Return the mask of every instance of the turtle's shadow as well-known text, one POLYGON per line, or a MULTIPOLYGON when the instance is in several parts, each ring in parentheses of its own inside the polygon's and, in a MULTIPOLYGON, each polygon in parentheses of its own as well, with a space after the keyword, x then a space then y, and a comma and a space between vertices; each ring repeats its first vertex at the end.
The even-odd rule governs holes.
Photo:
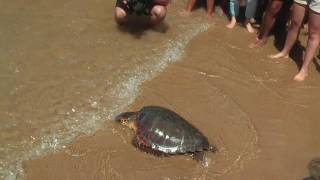
POLYGON ((128 17, 128 21, 126 23, 119 25, 117 25, 117 27, 119 31, 132 34, 135 38, 139 39, 144 35, 145 35, 147 31, 151 30, 160 33, 166 33, 169 28, 169 25, 164 21, 163 21, 159 24, 156 26, 151 26, 149 23, 149 17, 145 16, 139 16, 133 15, 128 17))

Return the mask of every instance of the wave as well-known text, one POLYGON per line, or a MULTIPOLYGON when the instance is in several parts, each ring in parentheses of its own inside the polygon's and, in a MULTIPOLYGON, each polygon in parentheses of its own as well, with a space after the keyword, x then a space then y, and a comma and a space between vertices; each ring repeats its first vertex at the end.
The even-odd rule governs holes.
POLYGON ((23 169, 22 165, 23 161, 29 160, 36 157, 39 157, 58 150, 64 149, 68 143, 72 142, 79 134, 91 135, 103 126, 105 122, 114 118, 114 116, 127 109, 129 105, 133 103, 139 94, 139 88, 142 83, 155 77, 171 64, 180 60, 188 43, 196 36, 200 33, 206 31, 210 25, 202 20, 195 20, 191 23, 179 23, 176 28, 182 32, 175 37, 166 41, 162 47, 154 51, 154 54, 146 57, 138 57, 143 59, 142 63, 131 66, 130 68, 125 70, 119 69, 115 74, 116 78, 116 82, 111 81, 107 83, 113 86, 107 90, 103 98, 108 100, 106 104, 100 104, 98 99, 89 99, 90 105, 94 110, 80 111, 72 108, 72 114, 61 122, 44 129, 41 131, 37 145, 30 145, 30 142, 26 140, 19 143, 26 150, 13 153, 8 152, 0 164, 0 178, 7 180, 11 180, 23 178, 23 169))

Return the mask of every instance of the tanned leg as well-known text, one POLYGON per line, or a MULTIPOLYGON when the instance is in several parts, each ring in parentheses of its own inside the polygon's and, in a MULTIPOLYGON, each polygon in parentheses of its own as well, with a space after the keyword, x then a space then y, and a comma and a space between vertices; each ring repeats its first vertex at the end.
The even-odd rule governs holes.
POLYGON ((226 27, 230 29, 234 28, 235 27, 237 23, 236 18, 238 16, 239 12, 239 4, 238 0, 230 0, 229 3, 229 9, 231 17, 231 19, 229 23, 226 27))
POLYGON ((320 37, 320 14, 317 14, 311 10, 309 10, 309 15, 308 30, 309 28, 308 36, 308 40, 306 50, 302 67, 297 75, 295 75, 294 80, 299 81, 304 81, 307 76, 308 76, 308 68, 310 63, 315 56, 316 54, 317 49, 319 45, 320 37))
POLYGON ((232 16, 230 21, 228 25, 226 27, 230 29, 234 28, 235 27, 237 23, 236 18, 235 16, 232 16))
POLYGON ((254 16, 256 11, 257 5, 258 0, 247 0, 247 4, 245 13, 246 19, 245 21, 245 25, 249 33, 255 33, 255 31, 251 24, 251 20, 252 20, 254 16))
POLYGON ((257 38, 256 42, 249 45, 250 48, 254 48, 256 47, 263 46, 267 42, 269 34, 273 26, 277 16, 282 6, 283 2, 282 0, 269 0, 268 6, 264 16, 258 38, 257 38))
POLYGON ((188 0, 187 4, 186 9, 187 12, 191 12, 197 0, 188 0))
POLYGON ((288 59, 289 53, 291 49, 295 43, 299 33, 305 15, 306 7, 303 6, 296 3, 294 3, 292 9, 291 20, 291 24, 289 28, 284 47, 281 52, 278 53, 274 55, 272 55, 269 57, 275 59, 277 58, 281 58, 283 57, 288 59))
POLYGON ((187 4, 185 9, 179 13, 182 17, 188 17, 190 14, 195 5, 197 0, 188 0, 187 4))
POLYGON ((214 0, 207 0, 207 16, 210 20, 211 19, 214 17, 212 16, 214 5, 214 0))
POLYGON ((252 26, 250 22, 250 19, 246 19, 248 20, 245 20, 245 24, 246 28, 249 33, 255 33, 256 32, 254 28, 252 26))

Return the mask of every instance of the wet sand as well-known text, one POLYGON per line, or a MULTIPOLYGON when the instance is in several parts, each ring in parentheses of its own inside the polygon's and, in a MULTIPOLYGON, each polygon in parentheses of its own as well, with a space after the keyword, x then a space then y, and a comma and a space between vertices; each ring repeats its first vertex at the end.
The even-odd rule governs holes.
MULTIPOLYGON (((114 1, 95 0, 93 1, 79 0, 68 1, 62 0, 36 1, 24 1, 15 0, 0 2, 0 80, 0 179, 15 179, 16 175, 23 172, 22 161, 45 154, 62 148, 80 134, 91 135, 103 126, 105 122, 117 114, 127 109, 139 93, 138 88, 142 82, 155 76, 170 64, 180 59, 188 42, 199 33, 208 29, 208 23, 201 17, 193 16, 192 21, 188 18, 179 18, 177 11, 171 11, 164 24, 153 29, 138 26, 123 28, 116 26, 113 15, 114 1), (172 23, 175 27, 171 28, 172 23)), ((181 7, 184 2, 179 1, 175 6, 181 7)))
POLYGON ((320 134, 320 123, 318 113, 320 105, 319 85, 320 75, 312 63, 310 75, 305 83, 296 83, 291 79, 297 71, 297 65, 291 60, 270 60, 267 55, 277 52, 272 40, 263 48, 251 50, 246 46, 254 40, 254 36, 246 33, 245 29, 237 27, 233 30, 227 30, 224 26, 225 20, 217 19, 217 25, 212 25, 208 31, 200 35, 190 42, 181 61, 172 65, 157 77, 144 83, 140 88, 140 95, 128 110, 135 111, 146 105, 160 105, 171 109, 183 116, 208 136, 209 141, 217 146, 219 150, 216 154, 208 154, 208 167, 203 166, 195 161, 189 156, 158 157, 141 151, 130 144, 134 134, 129 130, 111 121, 106 122, 104 128, 92 136, 80 136, 65 149, 24 163, 25 179, 35 180, 52 179, 197 179, 217 179, 226 180, 235 179, 274 180, 279 179, 283 180, 302 179, 308 176, 307 166, 310 160, 320 156, 320 146, 318 138, 320 134))

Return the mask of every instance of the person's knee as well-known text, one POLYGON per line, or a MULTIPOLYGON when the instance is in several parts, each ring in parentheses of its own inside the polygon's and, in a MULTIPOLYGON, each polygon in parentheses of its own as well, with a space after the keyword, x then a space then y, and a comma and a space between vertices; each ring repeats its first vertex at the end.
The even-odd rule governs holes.
POLYGON ((118 7, 116 7, 115 12, 115 20, 119 23, 121 23, 125 21, 127 15, 126 12, 122 9, 118 7))
POLYGON ((279 14, 278 13, 280 10, 282 6, 282 2, 277 1, 273 1, 270 3, 272 3, 269 9, 269 14, 274 17, 275 17, 279 14))
POLYGON ((159 18, 162 18, 166 16, 166 11, 167 13, 166 7, 162 6, 158 6, 160 5, 153 7, 152 11, 152 15, 153 14, 159 18))
POLYGON ((309 28, 308 31, 308 40, 311 41, 319 41, 320 40, 319 29, 317 29, 309 28))
POLYGON ((295 30, 299 30, 301 25, 301 20, 296 18, 291 18, 291 22, 290 29, 295 30))

